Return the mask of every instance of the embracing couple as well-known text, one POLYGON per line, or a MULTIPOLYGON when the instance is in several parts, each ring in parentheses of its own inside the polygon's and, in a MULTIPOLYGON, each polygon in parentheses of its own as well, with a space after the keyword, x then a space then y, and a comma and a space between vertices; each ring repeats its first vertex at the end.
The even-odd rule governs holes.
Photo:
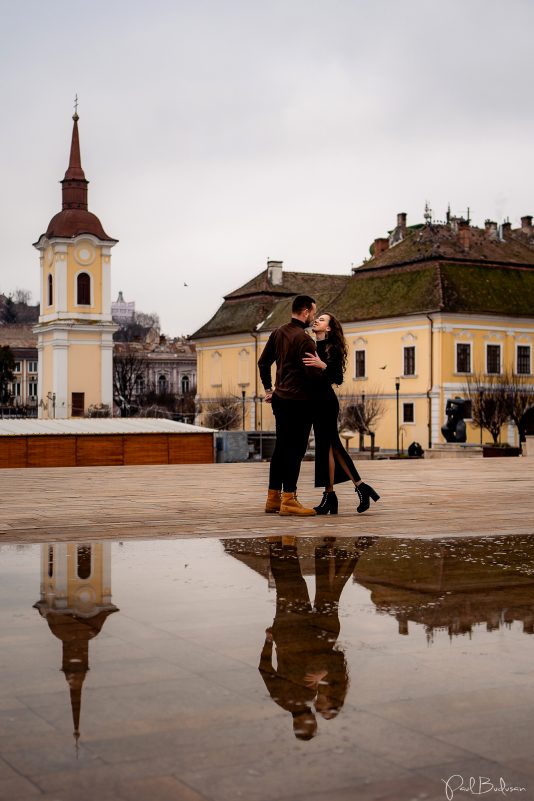
POLYGON ((316 301, 309 296, 301 294, 293 300, 291 321, 272 332, 258 362, 261 379, 266 392, 265 401, 271 403, 276 423, 276 443, 270 466, 269 486, 265 512, 286 515, 308 516, 318 514, 338 514, 338 501, 334 489, 334 484, 349 480, 353 481, 358 498, 357 513, 365 512, 369 507, 370 499, 377 501, 379 496, 372 487, 363 482, 351 458, 341 444, 338 431, 339 402, 332 386, 342 384, 347 358, 347 347, 341 324, 334 316, 325 313, 316 318, 316 301), (306 508, 298 501, 296 492, 301 463, 305 454, 312 425, 315 436, 315 486, 324 487, 322 500, 315 508, 306 508), (273 390, 271 371, 272 363, 276 363, 276 382, 273 390), (317 340, 315 342, 306 331, 311 326, 317 340))

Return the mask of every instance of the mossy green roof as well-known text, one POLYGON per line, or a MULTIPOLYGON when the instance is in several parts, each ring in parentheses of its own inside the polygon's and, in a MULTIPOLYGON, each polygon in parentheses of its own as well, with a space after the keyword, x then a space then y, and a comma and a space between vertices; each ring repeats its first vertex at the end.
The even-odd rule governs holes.
POLYGON ((316 299, 319 312, 330 311, 344 323, 395 317, 438 311, 456 313, 489 314, 515 317, 534 317, 534 267, 527 265, 520 267, 499 265, 456 263, 437 259, 424 262, 379 269, 358 269, 352 277, 347 276, 303 273, 284 273, 284 289, 291 287, 291 295, 271 294, 261 289, 262 275, 245 285, 248 291, 237 290, 229 295, 211 320, 192 335, 193 339, 275 329, 290 318, 292 297, 300 293, 312 294, 316 299), (251 285, 255 281, 255 292, 251 285))

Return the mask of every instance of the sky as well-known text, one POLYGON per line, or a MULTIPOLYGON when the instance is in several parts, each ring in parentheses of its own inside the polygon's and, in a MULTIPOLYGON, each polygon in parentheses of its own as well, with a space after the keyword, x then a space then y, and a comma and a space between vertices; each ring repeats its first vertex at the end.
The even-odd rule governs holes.
POLYGON ((100 219, 107 233, 120 241, 112 251, 112 297, 119 291, 141 311, 157 313, 167 336, 189 335, 211 318, 226 295, 264 269, 268 259, 283 260, 285 270, 345 274, 367 256, 370 243, 395 226, 397 212, 407 212, 409 225, 421 222, 427 200, 436 220, 444 219, 448 203, 455 214, 465 214, 469 206, 473 223, 509 218, 515 227, 522 215, 534 214, 533 153, 534 106, 532 100, 534 5, 530 0, 403 0, 90 0, 0 0, 0 217, 1 233, 0 292, 28 289, 38 302, 39 253, 32 246, 61 206, 61 180, 68 164, 74 97, 77 93, 82 163, 89 185, 89 207, 100 219))

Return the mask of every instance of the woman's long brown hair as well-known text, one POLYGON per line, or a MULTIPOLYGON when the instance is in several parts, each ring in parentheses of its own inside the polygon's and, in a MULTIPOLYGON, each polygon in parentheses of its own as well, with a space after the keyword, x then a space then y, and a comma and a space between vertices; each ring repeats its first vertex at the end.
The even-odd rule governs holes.
POLYGON ((330 332, 327 333, 326 344, 327 353, 333 351, 337 353, 341 359, 343 375, 345 373, 347 364, 348 350, 346 341, 341 324, 329 311, 322 312, 330 317, 329 322, 330 332))

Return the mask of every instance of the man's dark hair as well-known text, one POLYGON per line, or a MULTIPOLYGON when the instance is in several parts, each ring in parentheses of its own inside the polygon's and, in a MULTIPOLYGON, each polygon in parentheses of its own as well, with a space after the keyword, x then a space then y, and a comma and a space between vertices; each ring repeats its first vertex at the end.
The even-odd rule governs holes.
POLYGON ((292 303, 292 313, 299 314, 306 309, 307 310, 311 309, 311 307, 316 301, 311 297, 307 295, 300 295, 295 297, 292 303))

